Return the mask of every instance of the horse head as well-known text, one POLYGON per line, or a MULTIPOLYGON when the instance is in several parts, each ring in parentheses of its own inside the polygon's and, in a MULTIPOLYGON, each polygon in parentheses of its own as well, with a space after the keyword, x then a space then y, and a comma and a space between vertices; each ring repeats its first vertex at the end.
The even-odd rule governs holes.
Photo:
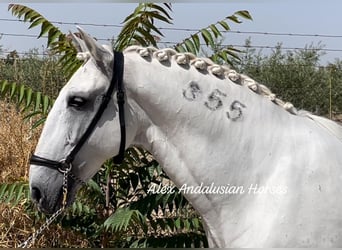
MULTIPOLYGON (((117 155, 121 145, 121 151, 125 150, 125 145, 129 145, 132 138, 128 138, 127 144, 121 142, 126 140, 121 136, 122 126, 120 128, 118 101, 124 103, 123 88, 119 96, 114 94, 118 91, 118 82, 123 73, 123 58, 119 59, 121 53, 115 53, 108 47, 100 45, 91 37, 79 28, 81 38, 72 35, 78 51, 78 58, 84 61, 83 65, 80 67, 60 92, 48 116, 35 152, 31 159, 30 174, 30 188, 33 201, 38 204, 38 208, 43 211, 49 213, 56 211, 61 205, 64 179, 68 177, 68 204, 71 204, 78 189, 98 171, 102 163, 113 155, 117 155), (70 173, 64 178, 64 173, 71 168, 70 173), (114 72, 116 66, 120 72, 114 72), (114 67, 116 58, 118 62, 114 67)), ((129 136, 134 134, 135 128, 133 118, 128 110, 126 114, 126 122, 129 136)))

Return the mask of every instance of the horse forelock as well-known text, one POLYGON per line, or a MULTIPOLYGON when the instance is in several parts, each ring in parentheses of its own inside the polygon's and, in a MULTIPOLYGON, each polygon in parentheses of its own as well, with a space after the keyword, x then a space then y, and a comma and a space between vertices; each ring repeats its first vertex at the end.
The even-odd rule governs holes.
POLYGON ((269 88, 264 85, 259 83, 246 75, 239 73, 232 69, 227 65, 221 65, 214 63, 211 59, 207 58, 202 58, 198 57, 193 54, 188 52, 180 53, 175 50, 170 48, 158 49, 151 47, 131 46, 124 50, 125 53, 133 52, 137 53, 142 57, 152 57, 156 59, 161 62, 170 61, 174 61, 180 65, 188 65, 194 67, 199 71, 206 71, 210 73, 213 77, 229 79, 232 82, 239 85, 247 87, 255 93, 264 96, 277 105, 283 108, 290 113, 295 115, 299 114, 296 108, 289 102, 285 102, 278 98, 276 96, 269 88))

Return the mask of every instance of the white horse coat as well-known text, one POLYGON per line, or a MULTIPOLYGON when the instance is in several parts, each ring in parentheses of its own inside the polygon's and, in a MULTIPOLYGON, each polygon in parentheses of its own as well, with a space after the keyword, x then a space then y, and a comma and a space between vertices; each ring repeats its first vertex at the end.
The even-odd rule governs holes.
MULTIPOLYGON (((300 114, 289 104, 278 99, 264 86, 223 66, 216 65, 207 59, 197 58, 189 54, 181 54, 169 49, 157 50, 152 48, 130 47, 125 50, 124 84, 127 97, 126 103, 127 145, 141 145, 152 153, 168 175, 202 216, 210 247, 342 247, 342 127, 331 121, 305 113, 300 114)), ((81 30, 85 43, 79 41, 81 55, 86 61, 60 93, 48 117, 35 154, 57 160, 63 159, 78 140, 97 107, 97 97, 106 90, 112 76, 111 65, 113 58, 112 51, 99 45, 81 30), (78 110, 67 105, 70 97, 83 97, 87 104, 78 110)), ((82 180, 87 180, 95 174, 105 160, 118 152, 120 137, 116 101, 115 96, 100 120, 97 128, 74 160, 74 171, 82 180)), ((61 174, 45 167, 32 165, 30 171, 30 187, 40 191, 41 199, 33 198, 47 211, 54 211, 58 205, 62 180, 61 174)), ((71 189, 74 195, 79 187, 75 184, 71 189)))

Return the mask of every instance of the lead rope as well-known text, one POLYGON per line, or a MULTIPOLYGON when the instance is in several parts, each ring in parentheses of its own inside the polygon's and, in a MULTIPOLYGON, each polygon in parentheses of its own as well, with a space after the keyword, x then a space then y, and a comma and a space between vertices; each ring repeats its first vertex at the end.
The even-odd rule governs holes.
POLYGON ((41 235, 43 231, 47 229, 53 221, 54 221, 65 211, 67 203, 68 187, 68 177, 71 173, 70 174, 72 166, 70 163, 69 168, 68 168, 64 170, 59 170, 64 173, 63 174, 63 187, 62 185, 63 192, 62 207, 55 212, 52 216, 48 218, 44 224, 35 232, 24 242, 17 247, 22 248, 30 248, 31 245, 34 244, 35 240, 41 235))

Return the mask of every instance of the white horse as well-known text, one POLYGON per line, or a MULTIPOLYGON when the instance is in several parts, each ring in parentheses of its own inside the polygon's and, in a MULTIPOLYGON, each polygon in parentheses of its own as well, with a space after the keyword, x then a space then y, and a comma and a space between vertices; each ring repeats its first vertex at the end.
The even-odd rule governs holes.
MULTIPOLYGON (((282 102, 264 86, 224 66, 217 65, 207 59, 197 57, 188 53, 178 53, 171 49, 158 49, 133 46, 124 50, 124 72, 123 79, 125 94, 126 149, 129 145, 142 145, 162 164, 164 170, 200 214, 203 219, 210 247, 342 247, 342 127, 330 120, 312 115, 307 112, 298 112, 291 104, 282 102)), ((77 144, 99 107, 102 93, 106 93, 112 78, 114 54, 110 48, 101 45, 80 29, 83 40, 75 38, 79 52, 78 56, 85 61, 62 90, 48 116, 34 155, 56 161, 64 159, 77 144)), ((111 100, 96 124, 95 129, 79 150, 72 162, 72 174, 83 181, 89 180, 98 170, 105 160, 118 153, 121 139, 116 94, 111 100)), ((36 163, 30 166, 30 186, 33 199, 43 211, 52 212, 58 209, 61 203, 63 175, 54 169, 36 163)), ((74 181, 69 186, 70 204, 81 184, 74 181)))

